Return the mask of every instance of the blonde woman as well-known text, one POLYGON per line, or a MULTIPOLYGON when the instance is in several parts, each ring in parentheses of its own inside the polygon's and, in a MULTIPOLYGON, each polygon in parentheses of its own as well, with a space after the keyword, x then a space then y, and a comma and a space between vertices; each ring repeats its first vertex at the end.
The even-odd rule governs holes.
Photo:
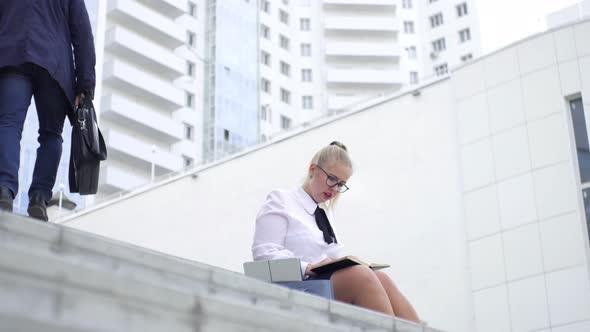
POLYGON ((292 190, 276 190, 271 192, 257 215, 254 239, 252 249, 254 260, 268 260, 295 257, 300 258, 302 271, 307 279, 331 279, 333 286, 335 298, 340 301, 349 303, 415 322, 420 322, 416 311, 387 274, 358 265, 339 270, 329 274, 318 275, 311 271, 315 266, 342 257, 342 247, 331 225, 329 215, 321 206, 333 205, 340 195, 348 190, 347 182, 350 178, 353 171, 351 159, 345 146, 338 142, 332 142, 314 155, 308 168, 308 172, 303 185, 292 190))

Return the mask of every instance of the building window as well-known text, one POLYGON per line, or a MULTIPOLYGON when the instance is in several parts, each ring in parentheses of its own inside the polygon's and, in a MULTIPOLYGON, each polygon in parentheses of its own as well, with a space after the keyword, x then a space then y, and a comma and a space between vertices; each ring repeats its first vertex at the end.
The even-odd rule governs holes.
POLYGON ((261 0, 260 5, 261 10, 266 13, 270 13, 270 1, 268 0, 261 0))
POLYGON ((303 31, 309 31, 311 30, 310 23, 310 19, 308 18, 301 18, 300 21, 300 30, 303 31))
POLYGON ((271 82, 268 80, 264 78, 261 78, 261 90, 267 93, 271 93, 271 82))
POLYGON ((416 46, 411 46, 406 48, 407 54, 409 59, 417 59, 417 53, 416 46))
POLYGON ((402 8, 407 9, 412 9, 413 7, 412 0, 402 0, 402 8))
POLYGON ((281 128, 284 130, 286 130, 290 128, 291 126, 291 119, 285 116, 281 115, 281 128))
POLYGON ((281 22, 287 25, 289 24, 289 14, 283 10, 279 10, 279 18, 281 22))
POLYGON ((445 38, 441 38, 432 42, 432 47, 434 52, 441 52, 445 50, 446 48, 446 43, 445 38))
POLYGON ((459 33, 459 39, 460 43, 462 43, 470 40, 471 38, 470 33, 470 29, 468 28, 461 30, 457 33, 459 33))
POLYGON ((188 76, 193 77, 195 76, 195 64, 192 62, 187 60, 186 64, 187 64, 186 68, 187 74, 188 76))
POLYGON ((262 37, 269 40, 271 39, 270 28, 267 26, 263 24, 261 24, 261 33, 262 37))
POLYGON ((290 42, 289 38, 285 37, 284 35, 280 35, 279 37, 280 41, 280 47, 288 51, 290 48, 290 42))
POLYGON ((291 93, 287 90, 283 88, 280 89, 281 101, 287 104, 290 104, 291 102, 291 93))
POLYGON ((194 105, 194 94, 190 92, 186 91, 186 96, 185 105, 190 108, 192 108, 194 105))
POLYGON ((577 99, 570 101, 570 110, 573 123, 574 137, 576 147, 579 171, 580 175, 580 180, 582 184, 590 182, 590 147, 588 133, 585 116, 583 102, 581 98, 577 98, 577 99))
POLYGON ((270 106, 266 105, 262 105, 260 108, 260 118, 262 121, 266 121, 267 119, 267 108, 270 106))
POLYGON ((185 123, 184 124, 184 135, 186 140, 190 140, 191 142, 194 138, 194 129, 192 125, 185 123))
POLYGON ((305 109, 312 109, 313 107, 313 97, 311 96, 302 96, 302 108, 305 109))
POLYGON ((442 13, 437 13, 437 14, 430 16, 430 20, 431 28, 434 28, 439 26, 443 24, 443 17, 442 13))
POLYGON ((414 22, 412 21, 404 21, 404 32, 409 34, 413 34, 414 32, 414 22))
POLYGON ((270 67, 271 65, 271 57, 270 53, 267 52, 262 50, 261 53, 260 58, 261 56, 261 64, 263 64, 270 67))
POLYGON ((410 73, 410 84, 417 84, 418 82, 418 72, 412 71, 410 73))
POLYGON ((429 3, 433 3, 439 0, 429 0, 429 3))
POLYGON ((587 184, 590 180, 590 147, 588 133, 585 116, 583 102, 582 98, 577 98, 577 99, 570 101, 571 118, 573 123, 574 139, 576 148, 580 180, 582 187, 582 193, 585 211, 585 215, 587 224, 587 229, 590 230, 590 189, 587 184))
POLYGON ((457 13, 457 16, 460 17, 464 16, 468 14, 468 10, 467 3, 462 3, 456 6, 457 13))
POLYGON ((448 65, 445 63, 435 67, 434 69, 436 76, 442 76, 448 73, 448 65))
POLYGON ((187 32, 187 43, 190 48, 194 47, 196 42, 196 34, 194 32, 188 31, 187 32))
POLYGON ((461 61, 464 62, 471 60, 473 57, 474 56, 470 53, 465 55, 464 55, 460 57, 461 61))
POLYGON ((182 156, 184 165, 185 168, 189 168, 193 166, 194 162, 193 158, 187 157, 189 156, 182 156))
POLYGON ((290 71, 291 67, 288 63, 281 61, 280 62, 280 70, 281 74, 285 75, 286 76, 290 76, 290 71))
POLYGON ((310 69, 302 69, 301 72, 301 78, 302 82, 311 82, 312 80, 312 70, 310 69))
POLYGON ((263 106, 262 104, 260 109, 261 115, 261 120, 266 121, 268 121, 268 123, 272 123, 272 110, 269 104, 264 104, 263 106))
POLYGON ((301 56, 311 56, 311 44, 307 43, 303 43, 302 45, 301 43, 301 56))
POLYGON ((229 142, 230 140, 230 134, 229 130, 225 129, 223 131, 224 140, 225 142, 229 142))
POLYGON ((193 1, 188 1, 188 6, 187 13, 191 16, 196 18, 197 16, 197 7, 196 3, 192 2, 193 1))

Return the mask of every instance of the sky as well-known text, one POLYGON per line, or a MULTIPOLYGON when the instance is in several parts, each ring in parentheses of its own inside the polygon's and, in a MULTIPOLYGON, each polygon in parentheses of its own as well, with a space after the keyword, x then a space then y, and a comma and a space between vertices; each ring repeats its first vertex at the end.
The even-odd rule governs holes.
POLYGON ((529 36, 546 30, 546 23, 545 18, 547 14, 568 6, 578 3, 580 0, 477 0, 477 9, 480 22, 483 55, 489 53, 529 36))

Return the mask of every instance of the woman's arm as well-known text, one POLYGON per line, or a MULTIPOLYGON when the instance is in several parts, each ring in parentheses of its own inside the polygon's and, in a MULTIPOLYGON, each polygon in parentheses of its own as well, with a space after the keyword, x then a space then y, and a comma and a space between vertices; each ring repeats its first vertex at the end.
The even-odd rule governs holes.
MULTIPOLYGON (((284 200, 280 191, 274 191, 269 194, 256 219, 256 224, 252 252, 254 260, 268 260, 297 257, 293 252, 284 247, 285 239, 288 228, 288 212, 284 200)), ((301 261, 301 271, 305 271, 310 262, 301 261)))

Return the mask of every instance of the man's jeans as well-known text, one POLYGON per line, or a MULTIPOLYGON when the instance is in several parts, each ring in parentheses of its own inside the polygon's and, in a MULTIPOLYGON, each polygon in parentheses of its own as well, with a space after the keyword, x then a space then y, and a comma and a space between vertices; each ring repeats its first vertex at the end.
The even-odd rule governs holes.
POLYGON ((16 67, 4 68, 0 69, 0 185, 11 190, 16 197, 18 190, 18 173, 20 161, 20 144, 25 118, 33 96, 34 96, 39 122, 39 130, 37 156, 29 196, 37 192, 47 201, 51 200, 53 186, 56 180, 56 176, 62 151, 62 132, 66 115, 71 107, 62 89, 46 70, 34 64, 27 63, 16 67))

